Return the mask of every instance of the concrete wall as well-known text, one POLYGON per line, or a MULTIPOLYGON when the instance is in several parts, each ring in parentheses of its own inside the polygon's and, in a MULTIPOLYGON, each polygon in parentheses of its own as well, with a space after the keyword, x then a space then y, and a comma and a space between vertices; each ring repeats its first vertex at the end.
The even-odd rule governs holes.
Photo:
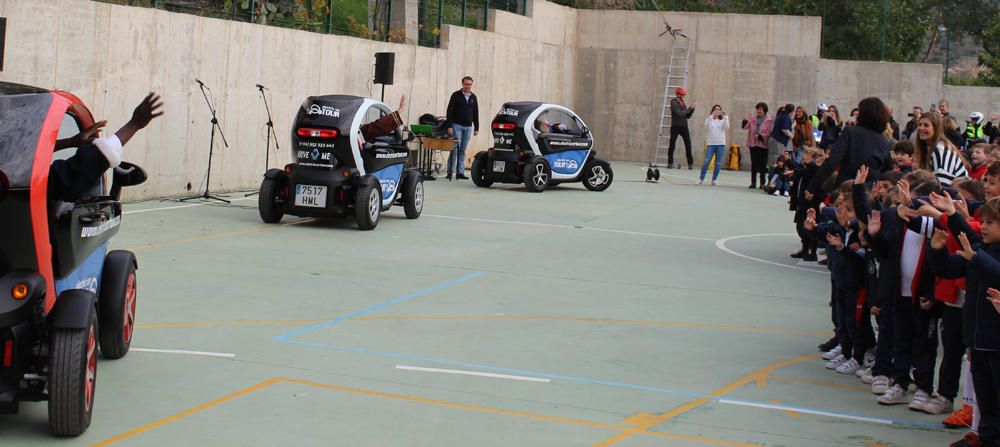
POLYGON ((542 100, 564 104, 578 111, 594 131, 601 154, 615 160, 649 161, 654 146, 665 71, 669 61, 670 38, 656 36, 664 30, 664 18, 694 39, 688 98, 699 106, 692 127, 694 147, 704 146, 703 118, 713 103, 723 104, 735 118, 730 141, 742 142, 745 133, 734 128, 756 102, 805 104, 811 109, 818 101, 836 103, 846 112, 862 96, 879 95, 896 108, 900 122, 912 104, 927 105, 943 96, 951 98, 956 115, 976 109, 988 114, 1000 112, 1000 90, 941 86, 940 66, 823 60, 819 58, 819 18, 803 17, 575 10, 539 0, 529 3, 530 17, 490 10, 488 31, 446 26, 441 50, 305 32, 82 0, 0 0, 0 15, 8 17, 6 64, 0 80, 68 90, 80 95, 99 119, 108 119, 111 132, 127 120, 135 104, 149 89, 163 93, 167 114, 129 144, 125 158, 147 167, 152 177, 146 185, 126 191, 129 199, 176 195, 202 189, 211 127, 208 111, 194 78, 210 86, 230 148, 218 148, 213 163, 212 190, 235 190, 255 187, 264 171, 266 118, 255 83, 266 85, 282 150, 271 154, 272 167, 288 162, 290 121, 306 95, 341 93, 378 97, 381 89, 370 84, 374 52, 396 52, 395 85, 386 87, 386 102, 394 107, 400 95, 409 96, 409 121, 424 113, 444 114, 448 95, 459 86, 462 75, 475 77, 483 130, 471 143, 470 154, 491 146, 488 123, 503 101, 542 100))

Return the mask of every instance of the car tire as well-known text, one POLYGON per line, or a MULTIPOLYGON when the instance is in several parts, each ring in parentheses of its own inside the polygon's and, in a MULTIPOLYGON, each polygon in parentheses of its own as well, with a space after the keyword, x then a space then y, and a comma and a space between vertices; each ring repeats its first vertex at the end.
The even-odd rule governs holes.
POLYGON ((543 192, 551 179, 551 170, 547 161, 543 157, 537 156, 525 164, 523 172, 523 181, 528 191, 533 192, 543 192))
POLYGON ((98 305, 99 333, 100 350, 103 357, 109 359, 119 359, 128 353, 134 329, 137 292, 136 264, 134 254, 127 251, 117 250, 109 252, 105 260, 102 275, 98 305))
POLYGON ((380 186, 374 182, 369 182, 359 187, 355 201, 355 215, 358 228, 363 231, 373 230, 378 224, 381 208, 382 197, 380 186))
POLYGON ((591 160, 584 165, 584 171, 582 175, 582 183, 588 190, 595 191, 604 191, 610 186, 613 180, 613 170, 608 162, 596 158, 591 160))
POLYGON ((481 152, 475 156, 472 162, 470 174, 473 182, 476 186, 485 188, 491 186, 493 182, 487 178, 487 168, 488 160, 487 153, 481 152))
POLYGON ((405 178, 403 186, 403 204, 405 214, 408 219, 415 219, 419 218, 422 212, 424 197, 424 188, 422 176, 416 172, 411 172, 405 178))
POLYGON ((258 203, 258 207, 260 216, 265 223, 277 223, 282 219, 283 214, 277 202, 278 194, 280 185, 276 179, 269 178, 265 177, 261 184, 258 203))
POLYGON ((50 429, 56 436, 79 436, 90 426, 96 387, 97 327, 97 315, 91 308, 86 329, 55 329, 52 333, 49 371, 47 384, 49 397, 48 409, 50 429))

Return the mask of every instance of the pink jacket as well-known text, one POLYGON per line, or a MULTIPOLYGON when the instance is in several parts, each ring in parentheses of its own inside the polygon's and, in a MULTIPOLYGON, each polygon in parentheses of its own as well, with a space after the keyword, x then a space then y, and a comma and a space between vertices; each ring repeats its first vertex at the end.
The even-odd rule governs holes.
POLYGON ((772 130, 773 122, 772 117, 765 115, 764 120, 761 126, 759 135, 762 137, 762 142, 756 141, 756 123, 758 118, 755 113, 751 118, 748 119, 747 123, 743 128, 747 130, 746 145, 747 148, 754 147, 767 148, 767 144, 769 136, 772 130))

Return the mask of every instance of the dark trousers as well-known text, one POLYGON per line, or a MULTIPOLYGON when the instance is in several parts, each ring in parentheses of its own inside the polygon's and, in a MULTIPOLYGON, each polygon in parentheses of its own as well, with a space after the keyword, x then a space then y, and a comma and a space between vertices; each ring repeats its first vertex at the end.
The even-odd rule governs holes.
POLYGON ((685 145, 686 157, 688 165, 693 165, 693 159, 690 134, 687 126, 670 126, 670 140, 668 156, 668 164, 673 165, 674 163, 674 154, 676 141, 678 136, 681 136, 685 145))
POLYGON ((877 318, 879 336, 878 337, 875 350, 876 356, 876 360, 872 370, 873 376, 891 376, 893 368, 893 355, 894 323, 893 318, 894 308, 896 304, 891 300, 887 300, 880 308, 879 314, 877 318))
POLYGON ((767 166, 768 148, 750 147, 751 165, 751 185, 755 187, 757 184, 757 177, 759 174, 761 185, 766 185, 767 166))
POLYGON ((954 400, 958 392, 961 375, 962 357, 965 351, 962 335, 962 308, 952 307, 939 303, 936 305, 940 308, 941 328, 941 340, 943 353, 939 373, 938 394, 948 398, 954 400))
POLYGON ((841 289, 837 290, 836 304, 841 330, 839 336, 844 357, 853 358, 861 364, 867 350, 872 346, 874 337, 870 321, 870 314, 866 304, 867 294, 866 290, 853 289, 841 289))
POLYGON ((802 253, 807 254, 814 256, 816 255, 817 247, 818 243, 809 233, 804 227, 804 223, 806 211, 798 211, 802 214, 801 219, 796 219, 796 231, 800 239, 802 247, 802 253))
POLYGON ((985 351, 973 349, 971 353, 971 364, 973 380, 976 396, 976 402, 980 412, 980 416, 978 432, 982 446, 1000 446, 1000 352, 992 351, 985 351))
POLYGON ((907 296, 895 302, 894 317, 894 337, 893 344, 894 360, 892 376, 895 382, 905 389, 911 383, 915 383, 918 388, 930 394, 934 391, 933 382, 937 348, 937 320, 931 312, 921 309, 916 301, 907 296), (911 381, 910 372, 913 367, 913 378, 911 381))

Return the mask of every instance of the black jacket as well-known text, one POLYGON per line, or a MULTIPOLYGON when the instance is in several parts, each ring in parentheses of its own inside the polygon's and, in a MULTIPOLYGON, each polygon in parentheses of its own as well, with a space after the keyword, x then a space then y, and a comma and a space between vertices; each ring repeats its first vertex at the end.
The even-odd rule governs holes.
POLYGON ((448 105, 446 114, 448 125, 455 124, 463 126, 473 126, 475 131, 478 131, 480 126, 479 121, 478 99, 474 93, 470 93, 469 101, 467 101, 461 89, 452 94, 448 105))
POLYGON ((54 161, 50 168, 47 191, 49 200, 56 200, 68 202, 74 202, 93 189, 110 165, 106 157, 94 144, 90 143, 79 147, 76 153, 67 159, 54 161))
POLYGON ((877 181, 881 173, 892 168, 892 162, 890 152, 890 141, 881 134, 860 126, 846 127, 831 147, 830 156, 824 163, 807 189, 815 195, 820 195, 822 183, 833 174, 835 169, 839 168, 836 185, 840 185, 844 181, 854 178, 860 166, 866 165, 870 168, 869 183, 877 181))
MULTIPOLYGON (((950 256, 946 250, 932 250, 930 255, 933 268, 940 276, 948 278, 966 278, 966 304, 973 307, 972 315, 973 327, 973 348, 981 350, 1000 351, 1000 315, 989 300, 986 292, 989 287, 1000 287, 1000 244, 974 244, 976 254, 970 262, 956 254, 950 256)), ((969 317, 969 313, 963 313, 963 324, 969 317)))
POLYGON ((673 98, 670 103, 671 113, 671 127, 688 127, 688 121, 696 109, 687 107, 686 104, 682 105, 681 101, 677 98, 673 98))

